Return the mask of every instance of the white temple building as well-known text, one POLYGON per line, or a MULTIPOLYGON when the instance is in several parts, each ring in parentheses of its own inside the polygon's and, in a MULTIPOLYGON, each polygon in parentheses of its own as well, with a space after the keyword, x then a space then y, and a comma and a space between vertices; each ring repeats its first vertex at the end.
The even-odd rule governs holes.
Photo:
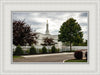
MULTIPOLYGON (((35 46, 36 48, 40 48, 44 47, 40 44, 44 43, 44 38, 52 38, 55 43, 56 41, 55 47, 61 49, 62 47, 62 42, 58 42, 58 35, 51 35, 49 32, 49 26, 48 21, 47 21, 45 34, 37 32, 34 33, 37 33, 38 39, 37 40, 37 44, 35 46)), ((48 47, 51 48, 51 46, 48 47)))
MULTIPOLYGON (((48 21, 47 21, 45 34, 38 32, 34 32, 32 33, 37 33, 38 38, 36 39, 37 43, 36 46, 34 43, 35 48, 38 50, 42 48, 43 46, 44 45, 40 45, 44 43, 44 38, 48 38, 46 37, 51 38, 52 38, 55 43, 56 43, 55 46, 58 50, 59 47, 60 52, 68 50, 67 51, 71 50, 70 49, 70 48, 71 47, 62 45, 62 42, 58 41, 58 35, 51 35, 49 32, 49 26, 48 21)), ((76 50, 87 49, 87 46, 72 46, 72 50, 76 50)), ((22 50, 26 50, 30 48, 32 46, 27 46, 29 45, 25 46, 20 46, 24 49, 22 50)), ((13 50, 15 50, 16 46, 14 44, 13 46, 13 50)), ((50 46, 46 46, 49 50, 52 46, 52 45, 50 46)))

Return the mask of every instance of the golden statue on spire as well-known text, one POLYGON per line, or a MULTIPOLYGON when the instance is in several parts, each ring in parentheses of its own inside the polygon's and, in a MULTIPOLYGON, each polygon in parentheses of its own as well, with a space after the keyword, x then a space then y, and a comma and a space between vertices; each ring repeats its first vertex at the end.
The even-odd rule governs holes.
POLYGON ((47 19, 47 23, 48 25, 48 21, 47 19))

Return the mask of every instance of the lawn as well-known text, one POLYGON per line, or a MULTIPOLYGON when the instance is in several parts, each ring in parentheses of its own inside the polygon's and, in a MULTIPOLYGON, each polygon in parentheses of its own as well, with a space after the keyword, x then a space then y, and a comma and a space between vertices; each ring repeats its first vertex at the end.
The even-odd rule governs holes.
POLYGON ((20 58, 22 56, 13 56, 13 58, 20 58))
POLYGON ((72 60, 67 60, 64 62, 87 62, 87 60, 85 59, 80 60, 74 59, 70 59, 72 60))
POLYGON ((72 50, 70 51, 62 51, 65 52, 75 52, 77 50, 72 50))

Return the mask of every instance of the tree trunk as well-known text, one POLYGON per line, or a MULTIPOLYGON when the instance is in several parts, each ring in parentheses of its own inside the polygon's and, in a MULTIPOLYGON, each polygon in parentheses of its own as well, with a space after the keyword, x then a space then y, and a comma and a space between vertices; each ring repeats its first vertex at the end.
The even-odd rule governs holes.
POLYGON ((71 41, 70 43, 70 52, 72 50, 71 41))

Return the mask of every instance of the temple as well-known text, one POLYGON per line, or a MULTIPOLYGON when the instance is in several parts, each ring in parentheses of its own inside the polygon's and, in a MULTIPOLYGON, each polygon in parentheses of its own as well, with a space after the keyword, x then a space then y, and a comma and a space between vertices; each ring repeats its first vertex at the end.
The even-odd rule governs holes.
MULTIPOLYGON (((51 35, 49 32, 49 26, 48 21, 47 19, 46 28, 45 34, 38 32, 36 32, 38 37, 37 42, 38 43, 34 46, 37 48, 42 48, 44 46, 42 45, 44 42, 44 38, 52 38, 55 43, 55 47, 61 49, 62 47, 62 42, 59 42, 58 39, 58 35, 51 35)), ((49 48, 51 47, 50 45, 49 48)))

